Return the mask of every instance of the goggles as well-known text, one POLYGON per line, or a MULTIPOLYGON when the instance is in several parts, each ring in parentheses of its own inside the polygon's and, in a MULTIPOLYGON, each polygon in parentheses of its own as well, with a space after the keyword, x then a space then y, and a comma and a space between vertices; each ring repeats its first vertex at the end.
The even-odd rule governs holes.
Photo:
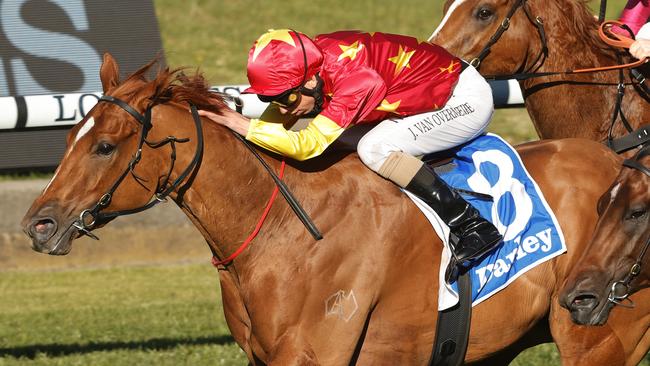
POLYGON ((258 95, 258 98, 263 102, 268 103, 272 103, 285 108, 289 108, 299 103, 301 99, 301 94, 298 88, 288 90, 278 95, 274 96, 270 96, 258 95))

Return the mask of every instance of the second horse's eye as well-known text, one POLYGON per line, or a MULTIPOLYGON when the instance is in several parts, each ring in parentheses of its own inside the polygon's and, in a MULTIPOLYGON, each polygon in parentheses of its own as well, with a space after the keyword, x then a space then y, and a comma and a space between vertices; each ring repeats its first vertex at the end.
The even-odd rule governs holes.
POLYGON ((479 9, 479 11, 477 13, 477 17, 479 20, 486 21, 490 19, 493 15, 494 14, 492 10, 486 7, 479 9))
POLYGON ((643 218, 646 216, 647 212, 645 209, 638 209, 640 210, 635 210, 630 213, 629 217, 633 220, 638 220, 643 218))
POLYGON ((106 142, 100 142, 97 147, 97 154, 106 156, 111 154, 114 150, 115 146, 106 142))

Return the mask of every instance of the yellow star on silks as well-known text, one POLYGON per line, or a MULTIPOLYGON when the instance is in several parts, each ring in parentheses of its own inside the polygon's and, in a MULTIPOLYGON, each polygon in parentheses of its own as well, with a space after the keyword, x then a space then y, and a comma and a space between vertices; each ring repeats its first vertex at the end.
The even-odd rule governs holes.
POLYGON ((347 57, 351 58, 350 59, 350 60, 354 60, 359 52, 363 49, 363 44, 359 44, 359 41, 355 41, 354 43, 348 46, 343 45, 339 45, 339 46, 343 52, 338 57, 337 61, 340 61, 347 57))
POLYGON ((396 67, 394 75, 395 76, 401 72, 405 68, 410 68, 409 62, 411 58, 415 52, 415 50, 407 52, 405 50, 402 46, 400 46, 398 55, 395 56, 388 59, 388 61, 395 63, 396 67))
POLYGON ((444 73, 445 71, 449 73, 452 73, 454 69, 455 66, 459 65, 459 63, 457 63, 452 60, 449 66, 445 68, 441 67, 439 68, 441 73, 444 73))
POLYGON ((401 99, 393 103, 390 103, 387 99, 383 99, 379 107, 375 109, 379 111, 391 112, 391 113, 395 112, 401 103, 401 99))
POLYGON ((255 49, 253 55, 253 62, 261 52, 271 41, 276 40, 284 42, 291 45, 295 47, 296 46, 293 38, 290 33, 290 30, 286 29, 276 30, 271 29, 266 33, 259 37, 255 44, 255 49))

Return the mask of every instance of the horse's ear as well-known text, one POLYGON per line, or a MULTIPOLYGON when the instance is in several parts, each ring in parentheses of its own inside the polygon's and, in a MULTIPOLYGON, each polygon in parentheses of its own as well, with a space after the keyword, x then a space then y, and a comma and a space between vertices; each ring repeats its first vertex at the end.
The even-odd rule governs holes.
POLYGON ((104 94, 110 89, 118 85, 119 83, 119 69, 117 64, 115 60, 109 52, 103 54, 103 62, 100 71, 100 77, 102 84, 104 94))

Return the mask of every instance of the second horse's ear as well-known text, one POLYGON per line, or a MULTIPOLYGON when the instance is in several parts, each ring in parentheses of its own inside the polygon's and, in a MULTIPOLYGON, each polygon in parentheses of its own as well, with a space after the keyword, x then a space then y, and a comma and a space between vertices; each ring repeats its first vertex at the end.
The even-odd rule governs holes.
POLYGON ((104 94, 110 89, 118 85, 119 83, 119 69, 117 64, 115 60, 111 54, 107 52, 103 56, 103 62, 100 69, 100 77, 102 84, 104 94))

